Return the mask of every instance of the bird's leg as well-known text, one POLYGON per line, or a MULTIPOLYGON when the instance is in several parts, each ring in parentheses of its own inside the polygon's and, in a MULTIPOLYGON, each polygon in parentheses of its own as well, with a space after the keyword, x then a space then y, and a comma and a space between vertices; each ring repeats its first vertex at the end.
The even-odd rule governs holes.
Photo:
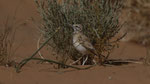
POLYGON ((78 62, 83 58, 83 56, 81 57, 77 60, 72 63, 69 64, 71 65, 76 64, 78 62))
POLYGON ((97 59, 95 59, 96 55, 95 55, 93 60, 92 60, 95 65, 97 64, 97 59))
POLYGON ((96 65, 97 64, 96 60, 93 59, 93 63, 96 65))
POLYGON ((86 61, 87 63, 88 57, 87 55, 84 61, 84 58, 82 64, 83 65, 85 65, 86 61))

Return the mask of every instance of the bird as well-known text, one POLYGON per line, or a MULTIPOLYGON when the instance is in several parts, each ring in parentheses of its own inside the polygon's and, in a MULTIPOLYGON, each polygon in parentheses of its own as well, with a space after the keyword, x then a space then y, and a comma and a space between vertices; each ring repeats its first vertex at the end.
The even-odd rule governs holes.
MULTIPOLYGON (((81 53, 83 56, 76 61, 82 60, 80 59, 83 58, 85 55, 86 57, 82 63, 82 65, 84 65, 88 59, 89 58, 88 54, 91 53, 95 56, 93 57, 90 58, 94 58, 96 56, 98 56, 98 55, 95 48, 94 47, 90 41, 90 40, 87 36, 83 34, 83 26, 80 24, 73 24, 72 27, 74 31, 73 32, 73 45, 77 51, 81 53)), ((96 65, 96 61, 94 60, 93 61, 96 65)))

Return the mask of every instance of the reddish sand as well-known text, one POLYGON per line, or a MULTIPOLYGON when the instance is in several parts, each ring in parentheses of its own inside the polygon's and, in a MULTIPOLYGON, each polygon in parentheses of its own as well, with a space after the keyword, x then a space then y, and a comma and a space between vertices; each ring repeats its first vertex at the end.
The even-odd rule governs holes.
MULTIPOLYGON (((31 62, 26 65, 23 68, 21 73, 16 73, 14 68, 4 67, 5 66, 0 66, 0 84, 150 84, 150 67, 145 65, 139 64, 131 64, 119 66, 106 67, 98 66, 92 68, 87 70, 80 71, 72 69, 59 70, 53 69, 51 65, 49 64, 38 64, 31 62)), ((36 11, 36 7, 34 1, 35 0, 0 0, 0 11, 1 9, 0 16, 0 27, 6 21, 6 17, 9 16, 13 17, 16 9, 17 8, 16 17, 16 21, 18 21, 18 24, 25 24, 20 26, 17 30, 15 44, 14 48, 18 46, 19 46, 15 54, 12 58, 18 61, 18 63, 22 59, 31 56, 32 54, 36 49, 36 44, 38 37, 38 32, 37 27, 29 20, 32 16, 36 21, 38 24, 40 21, 38 14, 36 11)), ((120 43, 120 48, 114 50, 114 51, 111 56, 111 58, 116 59, 138 59, 145 56, 146 55, 146 51, 144 47, 140 45, 131 43, 120 43)), ((47 53, 47 57, 50 56, 47 53)))

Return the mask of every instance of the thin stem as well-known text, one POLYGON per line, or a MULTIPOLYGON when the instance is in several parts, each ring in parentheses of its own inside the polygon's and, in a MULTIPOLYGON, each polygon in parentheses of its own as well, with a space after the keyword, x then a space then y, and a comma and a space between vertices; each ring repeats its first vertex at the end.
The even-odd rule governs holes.
POLYGON ((50 40, 51 40, 54 35, 60 30, 60 26, 51 36, 52 37, 50 37, 40 46, 41 47, 37 49, 31 56, 31 57, 28 58, 21 61, 18 65, 17 67, 16 65, 16 72, 20 72, 18 71, 29 61, 43 48, 49 41, 50 40))

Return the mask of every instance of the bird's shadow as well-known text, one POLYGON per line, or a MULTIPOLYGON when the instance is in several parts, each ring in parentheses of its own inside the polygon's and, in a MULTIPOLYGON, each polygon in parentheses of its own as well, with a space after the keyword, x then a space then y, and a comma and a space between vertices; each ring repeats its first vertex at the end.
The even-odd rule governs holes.
MULTIPOLYGON (((143 64, 143 58, 139 58, 141 59, 108 59, 101 65, 106 67, 115 66, 121 66, 131 64, 143 64)), ((64 69, 51 69, 41 70, 39 71, 43 71, 46 72, 44 71, 48 72, 52 72, 60 74, 62 74, 70 72, 78 71, 79 70, 68 68, 64 69)), ((80 66, 76 65, 79 67, 83 67, 92 66, 90 65, 80 66)), ((87 70, 89 69, 84 69, 87 70)))
POLYGON ((131 64, 143 64, 144 59, 142 58, 138 59, 110 59, 106 60, 103 64, 107 66, 107 65, 118 66, 126 65, 131 64))

